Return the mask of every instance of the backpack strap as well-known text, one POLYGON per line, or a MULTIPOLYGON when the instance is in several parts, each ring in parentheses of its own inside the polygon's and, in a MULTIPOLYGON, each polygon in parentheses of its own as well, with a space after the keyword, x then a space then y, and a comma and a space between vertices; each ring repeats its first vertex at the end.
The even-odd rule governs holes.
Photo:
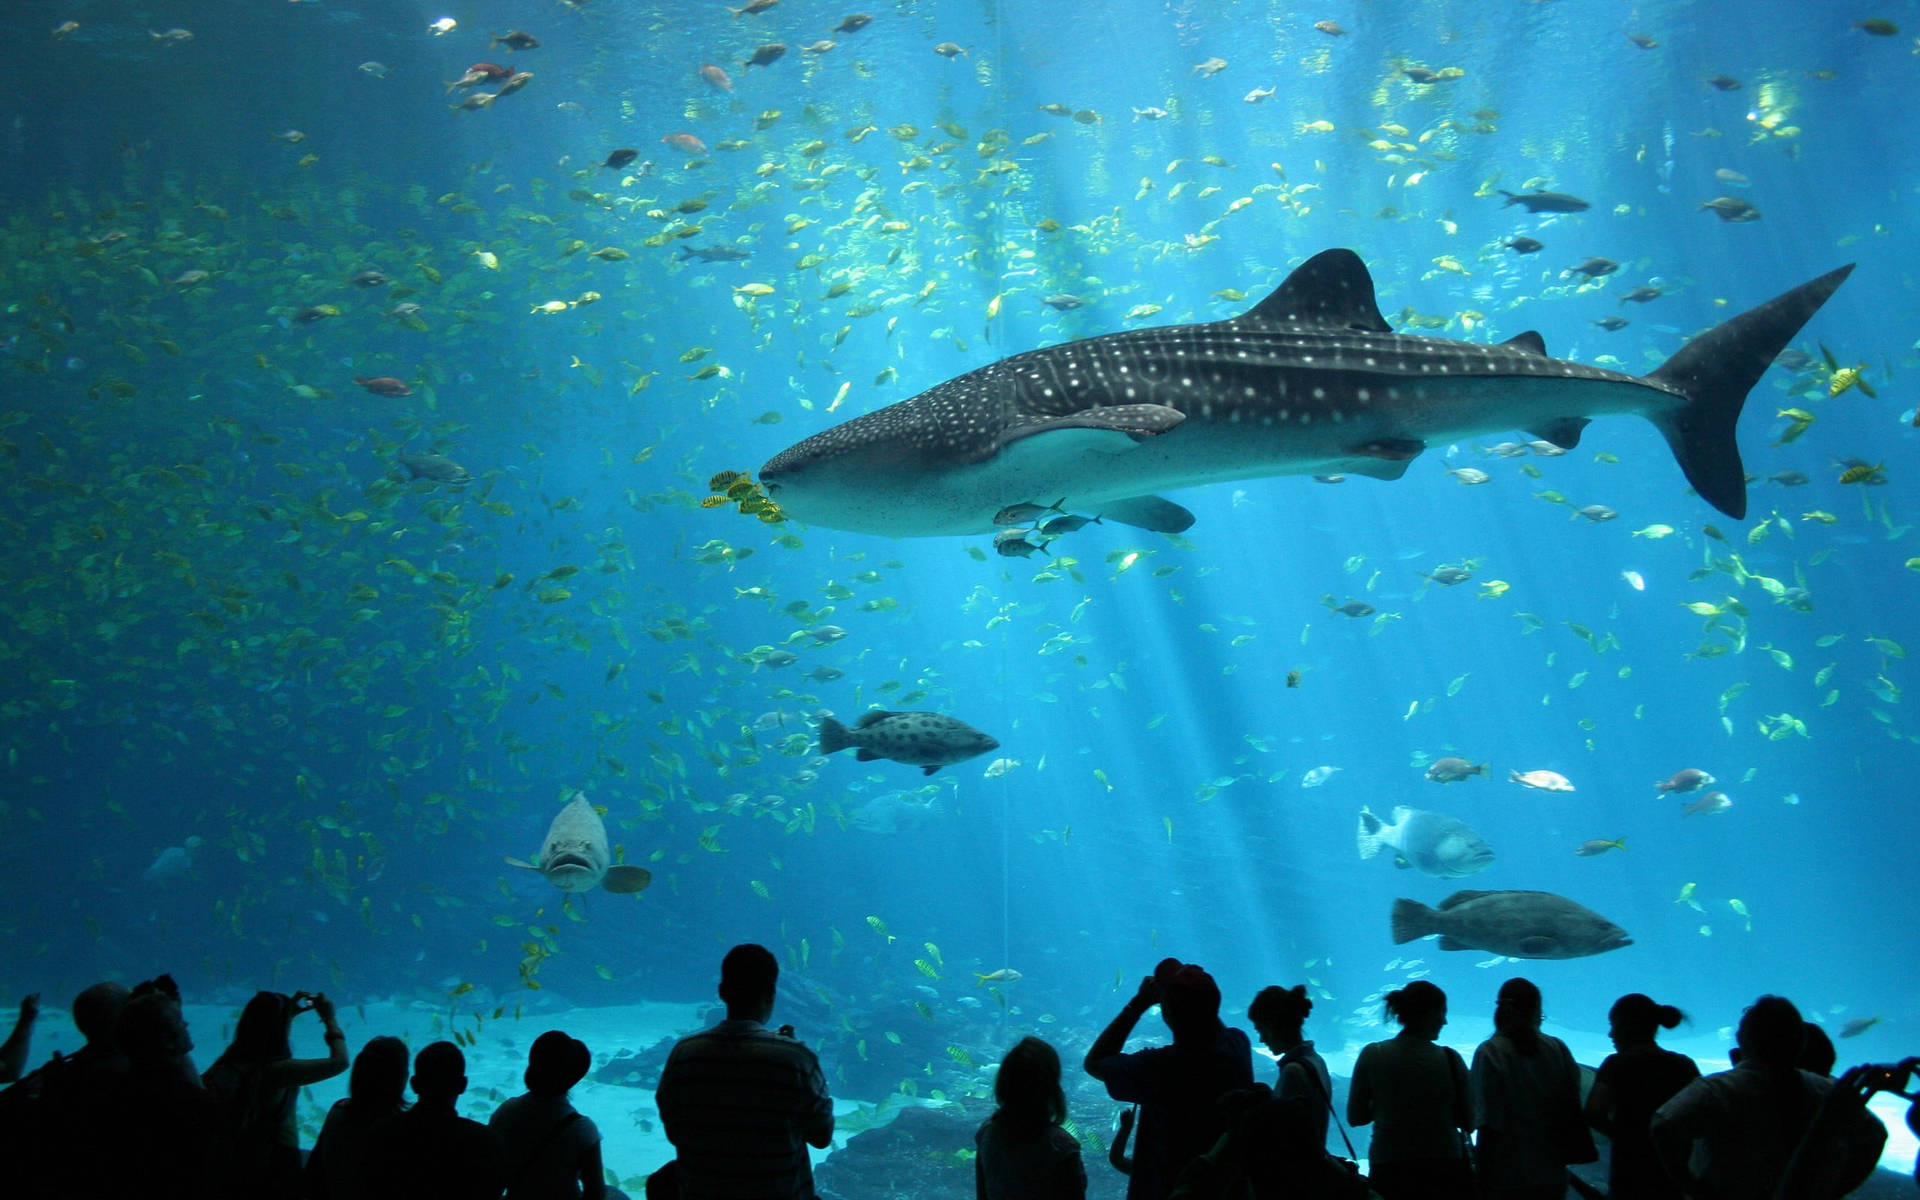
POLYGON ((1295 1052, 1290 1050, 1280 1061, 1280 1068, 1283 1075, 1287 1065, 1298 1065, 1304 1070, 1316 1089, 1321 1091, 1330 1116, 1340 1133, 1349 1153, 1349 1157, 1357 1160, 1357 1155, 1346 1129, 1334 1108, 1331 1096, 1319 1074, 1307 1060, 1295 1057, 1295 1052))

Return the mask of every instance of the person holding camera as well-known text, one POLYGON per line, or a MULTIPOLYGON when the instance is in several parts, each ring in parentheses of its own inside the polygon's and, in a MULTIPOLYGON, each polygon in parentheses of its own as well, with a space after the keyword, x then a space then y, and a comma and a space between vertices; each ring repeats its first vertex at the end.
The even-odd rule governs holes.
MULTIPOLYGON (((1655 1112, 1650 1127, 1651 1144, 1664 1167, 1689 1195, 1713 1197, 1717 1200, 1772 1200, 1794 1154, 1837 1082, 1796 1066, 1804 1041, 1804 1024, 1799 1010, 1784 997, 1766 995, 1745 1011, 1735 1034, 1740 1055, 1735 1068, 1694 1080, 1655 1112)), ((1842 1196, 1871 1176, 1887 1137, 1885 1127, 1860 1104, 1839 1111, 1801 1170, 1809 1183, 1804 1196, 1824 1198, 1842 1196)))
POLYGON ((795 1038, 792 1026, 767 1029, 775 1001, 779 964, 771 952, 757 944, 741 944, 723 958, 718 994, 726 1006, 726 1019, 710 1029, 679 1040, 670 1053, 655 1093, 663 1129, 676 1149, 676 1159, 648 1180, 648 1195, 663 1191, 682 1200, 751 1196, 764 1200, 813 1200, 815 1193, 808 1146, 823 1149, 832 1143, 834 1109, 815 1053, 795 1038), (672 1177, 673 1184, 656 1182, 663 1174, 672 1177))
POLYGON ((339 1075, 350 1065, 345 1036, 336 1023, 334 1005, 324 994, 301 992, 291 995, 261 990, 244 1007, 230 1045, 203 1074, 202 1083, 220 1104, 219 1136, 223 1144, 222 1169, 233 1195, 296 1195, 300 1187, 301 1164, 295 1108, 300 1088, 339 1075), (297 1014, 312 1010, 322 1021, 328 1057, 295 1060, 290 1047, 290 1029, 297 1014))

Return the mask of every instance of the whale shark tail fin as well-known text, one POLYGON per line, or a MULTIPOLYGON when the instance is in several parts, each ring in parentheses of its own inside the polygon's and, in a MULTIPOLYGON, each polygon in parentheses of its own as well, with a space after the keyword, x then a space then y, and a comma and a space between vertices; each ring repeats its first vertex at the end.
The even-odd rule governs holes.
POLYGON ((1734 430, 1748 394, 1777 356, 1850 274, 1854 264, 1847 264, 1726 321, 1692 340, 1646 378, 1684 392, 1689 402, 1654 418, 1691 485, 1714 507, 1736 519, 1744 519, 1747 507, 1745 475, 1734 430))

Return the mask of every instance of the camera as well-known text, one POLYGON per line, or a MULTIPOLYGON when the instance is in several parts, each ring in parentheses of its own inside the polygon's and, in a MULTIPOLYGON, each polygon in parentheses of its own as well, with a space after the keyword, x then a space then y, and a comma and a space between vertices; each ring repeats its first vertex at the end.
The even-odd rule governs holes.
POLYGON ((1884 1092, 1899 1096, 1912 1102, 1920 1102, 1920 1090, 1911 1090, 1914 1075, 1920 1068, 1920 1058, 1908 1058, 1896 1064, 1888 1065, 1871 1064, 1863 1067, 1860 1085, 1865 1093, 1884 1092))

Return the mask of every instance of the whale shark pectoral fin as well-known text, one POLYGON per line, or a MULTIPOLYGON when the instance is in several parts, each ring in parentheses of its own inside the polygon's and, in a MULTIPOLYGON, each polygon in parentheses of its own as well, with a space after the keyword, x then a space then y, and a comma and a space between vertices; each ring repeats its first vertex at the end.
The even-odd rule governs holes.
POLYGON ((1415 439, 1386 438, 1373 441, 1354 447, 1351 452, 1355 456, 1351 462, 1341 464, 1342 469, 1351 473, 1383 480, 1397 480, 1404 476, 1411 461, 1426 449, 1425 443, 1415 439))
POLYGON ((541 869, 534 864, 512 856, 506 856, 504 859, 507 865, 537 871, 541 869))
POLYGON ((1090 408, 1064 415, 1023 414, 1015 418, 1002 434, 1002 446, 1028 438, 1064 431, 1088 431, 1096 435, 1106 433, 1125 435, 1132 442, 1168 431, 1185 420, 1185 414, 1169 406, 1149 404, 1133 404, 1090 408))
POLYGON ((1180 533, 1191 527, 1196 519, 1193 513, 1182 506, 1155 495, 1147 495, 1114 502, 1102 507, 1099 515, 1102 519, 1154 532, 1167 533, 1180 533))
POLYGON ((601 887, 608 892, 618 894, 630 894, 642 891, 650 885, 652 875, 645 868, 629 865, 617 865, 608 868, 601 881, 601 887))
POLYGON ((1590 423, 1590 418, 1580 417, 1568 417, 1549 422, 1541 428, 1529 431, 1538 439, 1546 441, 1563 450, 1577 448, 1584 428, 1590 423))

